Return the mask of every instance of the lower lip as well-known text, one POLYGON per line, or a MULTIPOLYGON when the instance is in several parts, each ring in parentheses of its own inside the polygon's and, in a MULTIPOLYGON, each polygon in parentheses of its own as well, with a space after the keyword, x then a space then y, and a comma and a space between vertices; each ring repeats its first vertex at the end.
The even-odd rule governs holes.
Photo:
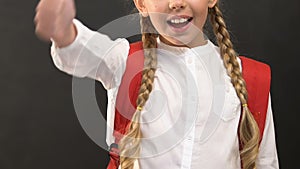
POLYGON ((168 25, 171 29, 173 31, 177 33, 182 33, 186 31, 191 25, 191 20, 189 23, 182 27, 176 28, 178 27, 173 27, 172 25, 168 24, 168 25))

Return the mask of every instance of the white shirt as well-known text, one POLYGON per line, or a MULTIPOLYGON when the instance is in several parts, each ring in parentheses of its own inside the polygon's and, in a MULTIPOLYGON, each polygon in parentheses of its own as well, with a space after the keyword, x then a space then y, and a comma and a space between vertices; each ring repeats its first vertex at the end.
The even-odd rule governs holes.
MULTIPOLYGON (((142 112, 141 123, 141 129, 144 139, 141 144, 141 158, 135 164, 135 168, 148 169, 164 168, 181 169, 196 169, 200 168, 211 169, 240 169, 240 158, 237 132, 241 109, 240 103, 219 54, 219 49, 208 40, 207 44, 193 48, 175 47, 164 44, 158 39, 157 53, 158 57, 158 66, 155 74, 154 87, 142 112)), ((78 77, 88 77, 100 81, 107 90, 108 95, 107 124, 107 144, 109 145, 115 140, 112 136, 112 130, 114 119, 116 96, 126 65, 129 48, 129 41, 121 38, 113 41, 105 35, 90 30, 77 20, 74 20, 78 33, 74 42, 69 46, 62 48, 57 48, 53 42, 51 50, 53 60, 58 69, 78 77)), ((269 99, 268 109, 264 133, 257 162, 257 169, 279 169, 275 139, 274 126, 271 107, 271 100, 269 99)))

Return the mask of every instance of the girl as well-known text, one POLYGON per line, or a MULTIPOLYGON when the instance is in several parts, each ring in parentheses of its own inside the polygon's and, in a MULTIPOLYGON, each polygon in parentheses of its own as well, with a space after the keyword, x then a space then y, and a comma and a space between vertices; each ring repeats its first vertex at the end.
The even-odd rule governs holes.
MULTIPOLYGON (((133 114, 128 116, 130 121, 123 132, 119 129, 113 135, 120 146, 120 168, 200 168, 215 169, 226 168, 264 169, 279 168, 278 163, 270 99, 265 99, 267 107, 265 112, 259 112, 266 115, 265 120, 257 120, 248 108, 248 89, 260 87, 261 84, 248 84, 247 89, 242 73, 241 61, 234 50, 224 21, 217 0, 133 0, 141 16, 142 40, 141 47, 137 44, 131 44, 125 39, 110 40, 107 36, 90 30, 75 18, 75 6, 73 0, 41 0, 37 8, 36 21, 36 32, 39 37, 45 40, 52 40, 53 44, 51 53, 55 64, 60 70, 81 77, 90 77, 100 81, 108 91, 109 104, 108 109, 108 126, 115 124, 115 129, 123 125, 118 118, 120 114, 126 116, 126 112, 118 112, 118 98, 123 97, 121 86, 126 80, 126 71, 137 65, 131 63, 139 59, 130 55, 143 48, 144 67, 139 80, 133 114), (218 47, 214 46, 202 33, 208 14, 218 42, 218 47), (119 134, 125 134, 124 138, 119 134)), ((118 167, 118 156, 112 159, 109 167, 118 167)), ((109 137, 113 133, 109 131, 107 141, 109 145, 113 142, 109 137)), ((258 103, 262 94, 253 100, 258 103)))

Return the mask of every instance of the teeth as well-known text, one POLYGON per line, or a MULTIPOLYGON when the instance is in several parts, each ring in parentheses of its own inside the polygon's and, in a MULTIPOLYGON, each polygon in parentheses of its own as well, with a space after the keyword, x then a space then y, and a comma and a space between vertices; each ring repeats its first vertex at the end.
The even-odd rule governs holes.
POLYGON ((170 20, 171 23, 176 24, 187 22, 189 20, 186 18, 182 18, 178 19, 174 19, 170 20))

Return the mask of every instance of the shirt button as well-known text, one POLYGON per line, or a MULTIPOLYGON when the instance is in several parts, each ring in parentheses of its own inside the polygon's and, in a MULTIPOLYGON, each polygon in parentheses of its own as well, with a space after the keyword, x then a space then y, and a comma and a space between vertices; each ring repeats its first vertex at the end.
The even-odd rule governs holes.
POLYGON ((193 140, 191 139, 193 138, 189 137, 187 139, 189 142, 193 140))
POLYGON ((235 112, 234 110, 233 115, 236 116, 237 114, 236 110, 235 112))
POLYGON ((203 126, 204 122, 203 120, 198 120, 196 124, 199 128, 200 127, 203 126))
POLYGON ((193 63, 193 59, 191 58, 192 57, 188 58, 188 64, 192 64, 193 63))
POLYGON ((228 85, 227 84, 225 88, 227 93, 229 93, 230 89, 228 85))

